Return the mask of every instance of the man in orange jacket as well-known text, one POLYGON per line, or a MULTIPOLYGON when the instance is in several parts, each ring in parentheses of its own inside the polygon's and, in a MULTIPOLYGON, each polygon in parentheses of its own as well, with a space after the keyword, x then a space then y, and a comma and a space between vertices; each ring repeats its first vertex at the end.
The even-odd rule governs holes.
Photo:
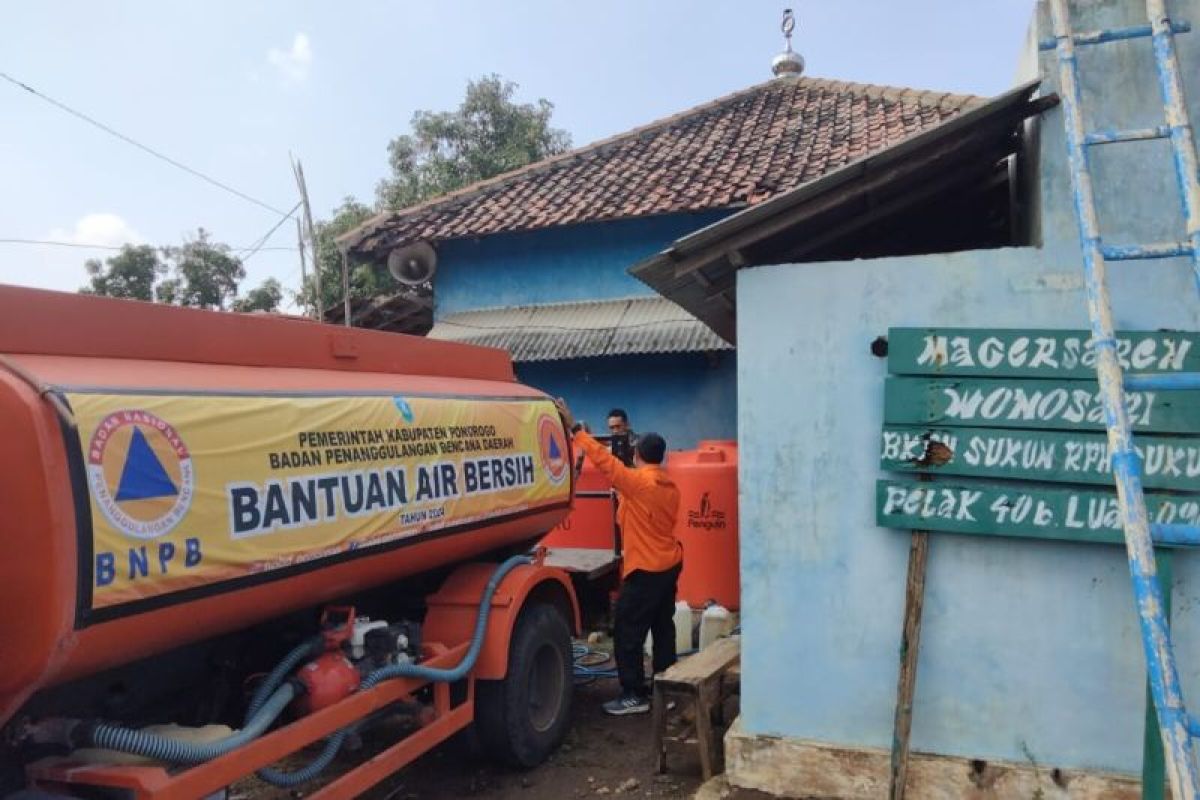
POLYGON ((682 567, 683 549, 674 532, 679 506, 680 492, 662 467, 666 449, 665 439, 656 433, 642 434, 635 449, 635 468, 627 467, 577 423, 563 399, 555 401, 567 427, 574 433, 574 443, 611 482, 619 495, 618 522, 621 528, 623 545, 622 584, 615 611, 614 647, 622 696, 603 705, 606 712, 615 715, 647 713, 650 706, 642 653, 648 631, 653 635, 652 667, 656 674, 670 667, 676 660, 673 617, 678 578, 682 567))

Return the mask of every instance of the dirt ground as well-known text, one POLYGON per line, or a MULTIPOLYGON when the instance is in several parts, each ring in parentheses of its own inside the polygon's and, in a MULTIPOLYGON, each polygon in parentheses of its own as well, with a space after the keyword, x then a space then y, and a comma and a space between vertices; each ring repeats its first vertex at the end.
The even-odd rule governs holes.
MULTIPOLYGON (((460 800, 467 797, 488 800, 566 800, 573 798, 616 796, 630 798, 691 798, 701 783, 699 762, 695 747, 676 745, 668 751, 668 773, 657 775, 651 747, 651 716, 611 717, 602 712, 599 705, 616 693, 616 681, 602 680, 575 688, 572 728, 563 747, 541 766, 525 773, 498 767, 469 755, 453 741, 440 746, 363 796, 369 800, 460 800)), ((305 793, 275 789, 253 779, 231 789, 229 800, 282 800, 303 797, 305 793)), ((329 771, 334 774, 358 762, 387 743, 366 737, 361 750, 343 757, 329 771)), ((725 795, 730 800, 755 800, 768 797, 757 793, 737 792, 725 795)), ((736 708, 729 708, 728 720, 736 716, 736 708)))

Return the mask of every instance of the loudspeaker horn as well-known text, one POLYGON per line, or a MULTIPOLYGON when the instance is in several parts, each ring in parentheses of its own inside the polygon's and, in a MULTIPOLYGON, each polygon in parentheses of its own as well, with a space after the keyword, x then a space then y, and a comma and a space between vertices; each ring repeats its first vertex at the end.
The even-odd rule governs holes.
POLYGON ((437 261, 436 250, 427 242, 422 241, 392 250, 387 259, 387 267, 391 275, 401 283, 414 286, 423 284, 431 280, 436 271, 437 261))

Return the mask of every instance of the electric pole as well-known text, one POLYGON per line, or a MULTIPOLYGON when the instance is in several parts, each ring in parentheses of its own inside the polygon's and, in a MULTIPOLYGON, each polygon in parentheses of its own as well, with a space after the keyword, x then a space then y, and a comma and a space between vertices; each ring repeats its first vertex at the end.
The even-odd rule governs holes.
POLYGON ((324 321, 324 305, 320 264, 318 256, 316 236, 312 220, 311 208, 301 161, 290 156, 294 173, 301 198, 304 220, 308 243, 311 248, 311 258, 314 269, 314 285, 316 298, 314 304, 314 316, 320 321, 324 321))

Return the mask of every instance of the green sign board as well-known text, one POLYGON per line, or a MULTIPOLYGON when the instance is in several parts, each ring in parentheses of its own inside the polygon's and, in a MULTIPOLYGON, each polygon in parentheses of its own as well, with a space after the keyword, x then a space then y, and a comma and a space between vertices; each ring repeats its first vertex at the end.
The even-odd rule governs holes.
MULTIPOLYGON (((919 425, 935 424, 959 427, 992 427, 1077 430, 1081 429, 1104 430, 1104 411, 1095 381, 973 378, 948 379, 909 377, 891 377, 885 382, 885 423, 919 425)), ((1125 394, 1132 428, 1140 432, 1185 433, 1200 432, 1200 391, 1130 391, 1125 394)))
MULTIPOLYGON (((883 527, 1099 543, 1120 544, 1124 541, 1115 491, 1085 491, 1027 485, 973 484, 879 480, 876 487, 876 521, 883 527)), ((1161 495, 1146 496, 1151 522, 1195 524, 1200 520, 1200 497, 1161 495)))
MULTIPOLYGON (((1107 543, 1123 543, 1090 333, 1082 330, 929 328, 891 328, 888 333, 888 377, 885 382, 884 423, 878 442, 882 470, 924 476, 926 482, 879 480, 876 491, 876 521, 885 527, 1107 543)), ((1153 522, 1195 524, 1200 517, 1200 494, 1178 494, 1200 491, 1200 391, 1129 391, 1124 394, 1147 489, 1172 493, 1149 493, 1146 499, 1153 522)), ((1118 359, 1127 373, 1200 373, 1200 333, 1166 331, 1127 331, 1116 334, 1118 359)))
MULTIPOLYGON (((891 328, 888 333, 888 367, 890 374, 978 377, 1076 378, 1095 380, 1094 361, 1090 332, 1080 330, 931 328, 891 328)), ((1126 331, 1117 333, 1117 353, 1123 370, 1136 373, 1200 372, 1200 334, 1168 331, 1126 331)))
MULTIPOLYGON (((946 427, 924 427, 885 425, 880 438, 880 465, 886 471, 1045 481, 1055 483, 1094 484, 1112 487, 1113 481, 1106 433, 946 427)), ((1200 491, 1200 437, 1136 436, 1135 444, 1142 459, 1144 485, 1149 488, 1200 491)))

